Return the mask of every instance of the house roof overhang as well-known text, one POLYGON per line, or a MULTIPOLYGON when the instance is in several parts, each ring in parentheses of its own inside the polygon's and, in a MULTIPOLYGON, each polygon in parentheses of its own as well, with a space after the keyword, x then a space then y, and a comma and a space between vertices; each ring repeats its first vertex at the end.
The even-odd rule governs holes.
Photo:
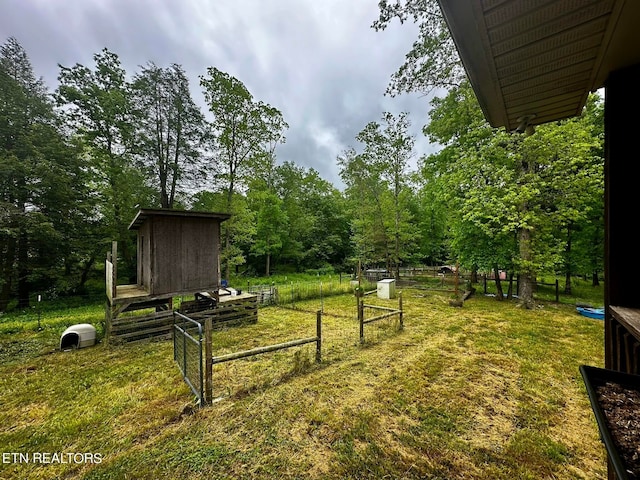
POLYGON ((230 214, 210 212, 191 211, 167 209, 140 209, 132 221, 129 226, 129 230, 135 230, 139 229, 141 225, 151 217, 171 217, 194 218, 203 218, 215 220, 221 222, 230 218, 230 214))
POLYGON ((588 94, 604 86, 610 72, 640 63, 640 0, 438 0, 468 76, 485 116, 492 126, 514 130, 526 119, 529 124, 539 124, 579 115, 586 102, 588 94))

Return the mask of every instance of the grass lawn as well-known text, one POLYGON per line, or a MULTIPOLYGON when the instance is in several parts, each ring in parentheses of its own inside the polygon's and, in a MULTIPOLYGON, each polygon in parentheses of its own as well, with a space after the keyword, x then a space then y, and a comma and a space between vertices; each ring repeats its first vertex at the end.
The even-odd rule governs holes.
MULTIPOLYGON (((603 365, 603 323, 577 315, 572 304, 546 302, 527 312, 510 302, 474 295, 461 309, 448 306, 449 293, 417 289, 403 289, 405 330, 398 331, 395 319, 365 326, 365 344, 359 344, 354 298, 349 295, 324 298, 323 363, 313 363, 315 346, 311 345, 214 366, 213 387, 220 401, 200 410, 193 408, 193 397, 174 362, 171 341, 108 347, 104 345, 63 353, 55 348, 66 325, 83 322, 98 323, 104 318, 101 305, 46 311, 40 319, 44 329, 38 332, 35 314, 0 316, 0 478, 5 479, 176 479, 275 478, 334 479, 395 478, 420 479, 606 479, 606 458, 578 369, 579 364, 603 365), (50 457, 51 463, 33 463, 34 454, 62 454, 67 464, 50 457), (74 458, 73 453, 94 455, 74 458)), ((297 304, 308 312, 269 307, 260 310, 258 323, 214 332, 214 355, 315 335, 316 300, 297 304)), ((397 301, 367 297, 367 302, 392 307, 397 301)))

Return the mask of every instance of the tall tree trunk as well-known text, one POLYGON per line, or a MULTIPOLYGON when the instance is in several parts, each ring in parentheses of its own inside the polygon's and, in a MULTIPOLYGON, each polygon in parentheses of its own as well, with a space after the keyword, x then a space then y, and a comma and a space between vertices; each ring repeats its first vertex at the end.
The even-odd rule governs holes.
POLYGON ((5 253, 0 264, 0 272, 2 275, 3 282, 0 288, 0 312, 6 311, 11 297, 13 270, 15 258, 15 239, 9 238, 7 242, 5 253))
POLYGON ((17 267, 18 273, 18 308, 28 308, 30 305, 30 301, 29 297, 30 293, 28 259, 28 239, 27 234, 23 227, 21 226, 18 241, 18 256, 17 254, 18 263, 17 267))
POLYGON ((565 248, 565 285, 564 292, 567 296, 572 294, 572 284, 571 280, 572 274, 571 260, 572 236, 572 226, 570 223, 567 227, 567 240, 565 248))
POLYGON ((527 228, 520 228, 518 232, 518 242, 520 261, 525 266, 520 271, 520 276, 518 296, 519 296, 520 302, 525 308, 530 309, 534 307, 533 292, 534 275, 531 271, 530 265, 532 258, 531 231, 527 228))
MULTIPOLYGON (((227 192, 227 213, 232 215, 232 208, 233 196, 235 185, 235 176, 237 161, 235 158, 236 153, 234 148, 228 159, 229 175, 229 182, 227 192)), ((226 221, 225 224, 225 249, 226 253, 225 272, 225 277, 228 281, 230 277, 231 271, 231 264, 229 255, 231 244, 230 245, 231 237, 231 231, 230 226, 233 219, 226 221)))
POLYGON ((473 265, 471 272, 470 279, 470 280, 472 284, 476 284, 479 282, 478 277, 478 269, 477 265, 473 265))
POLYGON ((400 220, 399 195, 399 177, 396 173, 395 180, 394 205, 395 209, 395 216, 394 220, 395 224, 394 226, 395 230, 394 240, 395 270, 395 277, 397 283, 400 279, 399 269, 400 255, 400 234, 399 230, 400 220))
POLYGON ((513 286, 514 272, 510 272, 509 275, 508 290, 507 295, 507 299, 509 300, 513 299, 513 286))
POLYGON ((496 300, 501 301, 504 299, 504 296, 500 277, 500 273, 497 266, 494 266, 493 268, 496 287, 496 300))
POLYGON ((83 266, 79 282, 77 287, 79 291, 83 291, 86 282, 88 278, 89 273, 96 259, 96 255, 92 254, 90 258, 85 262, 83 266))
POLYGON ((566 273, 565 271, 565 283, 564 294, 569 295, 573 294, 572 293, 572 276, 571 272, 567 271, 566 273))
MULTIPOLYGON (((532 309, 534 306, 533 294, 534 290, 534 275, 532 271, 533 250, 532 239, 532 230, 526 226, 520 226, 517 231, 517 239, 519 252, 520 272, 519 290, 518 294, 521 305, 528 309, 532 309)), ((522 185, 526 185, 528 181, 527 176, 534 171, 534 167, 535 159, 527 157, 526 152, 522 151, 522 156, 520 163, 519 181, 522 185)), ((524 220, 530 208, 528 203, 525 199, 520 206, 520 211, 521 219, 524 220)), ((534 126, 527 126, 524 136, 531 136, 534 132, 534 126)), ((522 143, 519 147, 522 148, 522 143)))

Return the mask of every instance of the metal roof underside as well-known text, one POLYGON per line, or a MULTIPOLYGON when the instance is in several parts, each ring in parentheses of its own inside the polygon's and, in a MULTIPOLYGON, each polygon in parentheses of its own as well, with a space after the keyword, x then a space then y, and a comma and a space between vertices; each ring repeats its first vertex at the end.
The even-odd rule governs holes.
POLYGON ((509 130, 515 129, 523 116, 535 115, 530 124, 538 124, 579 115, 590 92, 603 86, 610 72, 640 63, 640 0, 438 0, 476 95, 488 121, 494 127, 504 126, 509 130))

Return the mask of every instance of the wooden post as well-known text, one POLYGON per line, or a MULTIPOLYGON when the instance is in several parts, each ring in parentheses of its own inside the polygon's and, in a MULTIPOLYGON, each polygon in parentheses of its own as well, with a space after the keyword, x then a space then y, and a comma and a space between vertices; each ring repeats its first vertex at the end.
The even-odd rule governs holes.
POLYGON ((205 320, 205 329, 204 333, 205 337, 205 392, 203 402, 206 404, 212 402, 212 376, 213 368, 211 359, 212 359, 212 316, 207 316, 205 320))
POLYGON ((105 344, 109 345, 110 341, 112 321, 112 308, 111 303, 107 300, 105 304, 105 315, 106 319, 105 332, 105 344))
POLYGON ((399 318, 400 330, 403 330, 404 327, 403 322, 403 310, 402 291, 398 292, 399 306, 400 313, 399 314, 399 318))
POLYGON ((364 305, 363 300, 359 299, 358 300, 358 310, 359 330, 360 342, 363 343, 364 341, 364 305))
POLYGON ((555 281, 555 299, 556 303, 559 303, 559 282, 557 278, 555 281))
POLYGON ((112 297, 116 299, 117 287, 117 241, 112 241, 112 247, 111 262, 113 267, 112 272, 112 297))
POLYGON ((321 357, 322 335, 322 311, 318 310, 317 313, 317 325, 316 334, 317 338, 316 347, 316 363, 321 363, 321 357))
POLYGON ((454 276, 455 293, 456 297, 460 296, 459 295, 459 264, 457 261, 456 265, 455 278, 454 276))

